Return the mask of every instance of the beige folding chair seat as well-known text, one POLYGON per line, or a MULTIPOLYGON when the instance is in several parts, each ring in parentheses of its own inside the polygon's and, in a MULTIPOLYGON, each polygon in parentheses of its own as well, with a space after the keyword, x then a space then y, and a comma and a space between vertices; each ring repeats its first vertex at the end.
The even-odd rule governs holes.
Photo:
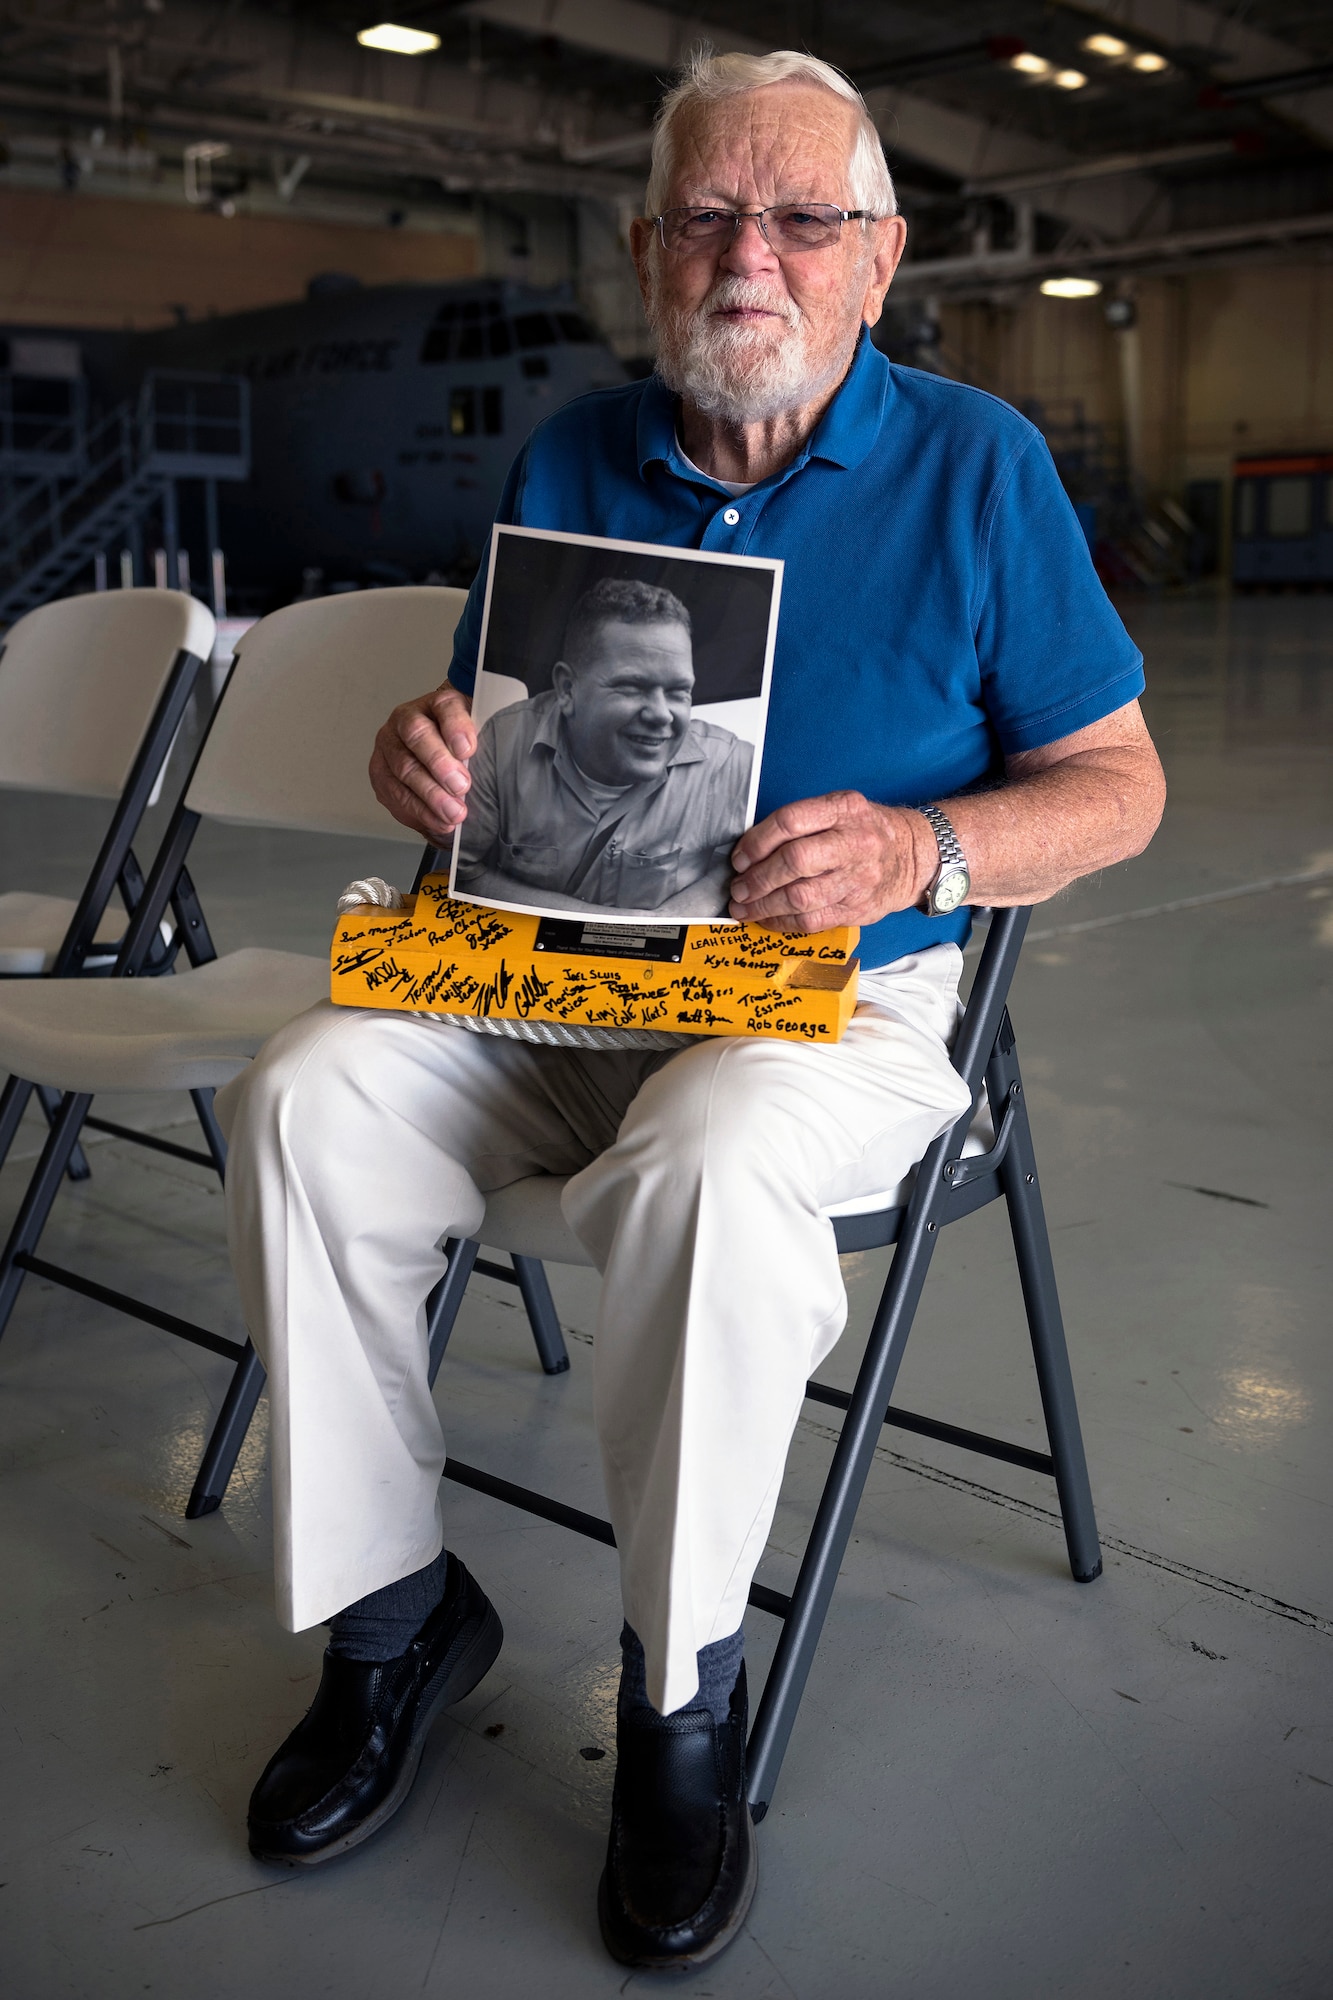
POLYGON ((329 994, 327 961, 274 949, 244 948, 186 972, 154 980, 98 982, 96 1006, 88 1006, 81 982, 63 980, 0 995, 0 1046, 11 1069, 33 1081, 73 1092, 215 1090, 245 1068, 261 1045, 287 1021, 329 994))
MULTIPOLYGON (((216 623, 207 607, 181 592, 137 589, 90 594, 54 602, 31 611, 11 628, 0 654, 0 787, 119 802, 109 836, 115 852, 102 851, 100 910, 83 909, 87 901, 18 889, 0 894, 0 976, 33 977, 53 970, 81 909, 87 919, 77 961, 60 966, 67 973, 87 965, 89 945, 113 946, 125 934, 126 914, 120 905, 110 905, 142 814, 201 666, 212 653, 216 623), (142 780, 136 801, 126 798, 137 770, 142 780), (153 750, 150 768, 138 771, 145 750, 153 750)), ((111 951, 91 954, 105 965, 111 951)))
MULTIPOLYGON (((0 976, 35 977, 51 971, 78 906, 75 899, 27 891, 0 892, 0 976)), ((123 909, 109 907, 94 929, 92 959, 111 962, 128 922, 123 909)))

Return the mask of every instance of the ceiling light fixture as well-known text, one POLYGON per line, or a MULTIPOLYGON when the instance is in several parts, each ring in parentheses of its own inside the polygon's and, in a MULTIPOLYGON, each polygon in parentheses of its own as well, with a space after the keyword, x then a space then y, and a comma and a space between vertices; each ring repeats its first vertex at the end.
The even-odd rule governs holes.
POLYGON ((1052 66, 1047 60, 1029 51, 1024 50, 1011 57, 1011 66, 1022 73, 1035 77, 1045 77, 1051 72, 1052 66))
POLYGON ((358 32, 357 39, 360 44, 373 49, 408 55, 419 55, 438 49, 441 43, 440 35, 386 22, 365 28, 358 32))
POLYGON ((1045 296, 1070 299, 1081 299, 1097 296, 1102 290, 1102 284, 1095 279, 1074 276, 1050 277, 1040 284, 1040 292, 1045 296))
POLYGON ((1075 91, 1085 86, 1088 80, 1085 74, 1075 69, 1070 68, 1057 71, 1051 80, 1059 88, 1069 91, 1075 91))
POLYGON ((1129 52, 1129 45, 1119 38, 1108 34, 1096 33, 1083 40, 1082 47, 1089 52, 1111 59, 1125 57, 1129 52))
POLYGON ((1168 67, 1167 59, 1159 53, 1152 51, 1140 51, 1131 58, 1131 66, 1142 74, 1158 74, 1168 67))

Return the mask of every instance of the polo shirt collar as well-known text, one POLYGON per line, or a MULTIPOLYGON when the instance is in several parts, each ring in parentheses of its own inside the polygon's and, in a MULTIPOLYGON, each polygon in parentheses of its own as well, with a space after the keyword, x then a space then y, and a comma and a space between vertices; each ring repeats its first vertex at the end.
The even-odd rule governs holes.
MULTIPOLYGON (((586 792, 581 782, 582 774, 572 757, 560 726, 561 712, 552 692, 545 697, 546 704, 539 716, 529 746, 529 756, 539 749, 550 753, 552 769, 579 797, 588 809, 596 814, 606 808, 586 792)), ((664 782, 666 772, 679 765, 693 764, 702 760, 705 754, 692 722, 669 758, 660 782, 664 782)))
MULTIPOLYGON (((847 469, 857 466, 867 457, 877 441, 892 390, 891 368, 863 328, 847 375, 811 437, 795 460, 774 479, 789 477, 813 458, 847 469)), ((653 462, 661 463, 678 477, 698 481, 701 475, 686 463, 677 442, 678 397, 655 374, 648 380, 639 404, 636 442, 641 477, 653 462)))

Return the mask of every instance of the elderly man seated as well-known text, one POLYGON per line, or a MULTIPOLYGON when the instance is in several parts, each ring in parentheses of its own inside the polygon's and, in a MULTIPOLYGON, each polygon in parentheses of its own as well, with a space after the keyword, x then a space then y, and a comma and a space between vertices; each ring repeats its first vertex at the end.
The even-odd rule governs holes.
MULTIPOLYGON (((772 1517, 805 1381, 842 1332, 846 1303, 825 1205, 896 1184, 966 1104, 949 1056, 970 904, 1026 904, 1144 848, 1163 805, 1161 770, 1139 714, 1140 658, 1104 596, 1040 435, 1009 407, 969 387, 887 363, 869 340, 906 237, 876 132, 855 89, 819 61, 790 53, 698 59, 663 104, 634 255, 658 352, 654 377, 576 400, 533 432, 506 486, 500 519, 539 527, 786 560, 757 822, 734 846, 730 913, 789 931, 862 926, 860 1006, 842 1042, 828 1048, 699 1037, 677 1051, 555 1049, 465 1033, 446 1022, 320 1006, 282 1031, 219 1100, 233 1135, 228 1191, 234 1257, 253 1336, 270 1372, 278 1604, 285 1625, 332 1628, 316 1702, 261 1775, 251 1803, 250 1845, 266 1861, 310 1864, 342 1852, 381 1827, 408 1794, 432 1716, 477 1684, 500 1650, 501 1625, 478 1584, 443 1545, 441 1425, 428 1388, 423 1301, 442 1272, 441 1239, 478 1230, 486 1191, 539 1172, 570 1176, 565 1214, 603 1274, 595 1348, 596 1418, 620 1564, 625 1619, 615 1795, 598 1911, 607 1948, 628 1966, 700 1965, 735 1936, 756 1888, 756 1838, 746 1806, 742 1613, 772 1517)), ((377 792, 402 822, 441 843, 465 820, 476 734, 468 713, 482 607, 478 586, 460 624, 448 684, 396 711, 379 736, 371 769, 377 792)))

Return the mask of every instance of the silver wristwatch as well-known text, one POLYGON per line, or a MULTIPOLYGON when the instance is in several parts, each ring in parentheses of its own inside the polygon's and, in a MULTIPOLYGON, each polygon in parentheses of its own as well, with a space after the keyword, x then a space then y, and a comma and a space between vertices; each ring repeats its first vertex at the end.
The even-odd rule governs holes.
POLYGON ((917 808, 931 825, 938 846, 940 865, 927 887, 919 907, 932 916, 951 914, 968 900, 971 886, 968 865, 952 824, 941 809, 932 804, 917 808))

